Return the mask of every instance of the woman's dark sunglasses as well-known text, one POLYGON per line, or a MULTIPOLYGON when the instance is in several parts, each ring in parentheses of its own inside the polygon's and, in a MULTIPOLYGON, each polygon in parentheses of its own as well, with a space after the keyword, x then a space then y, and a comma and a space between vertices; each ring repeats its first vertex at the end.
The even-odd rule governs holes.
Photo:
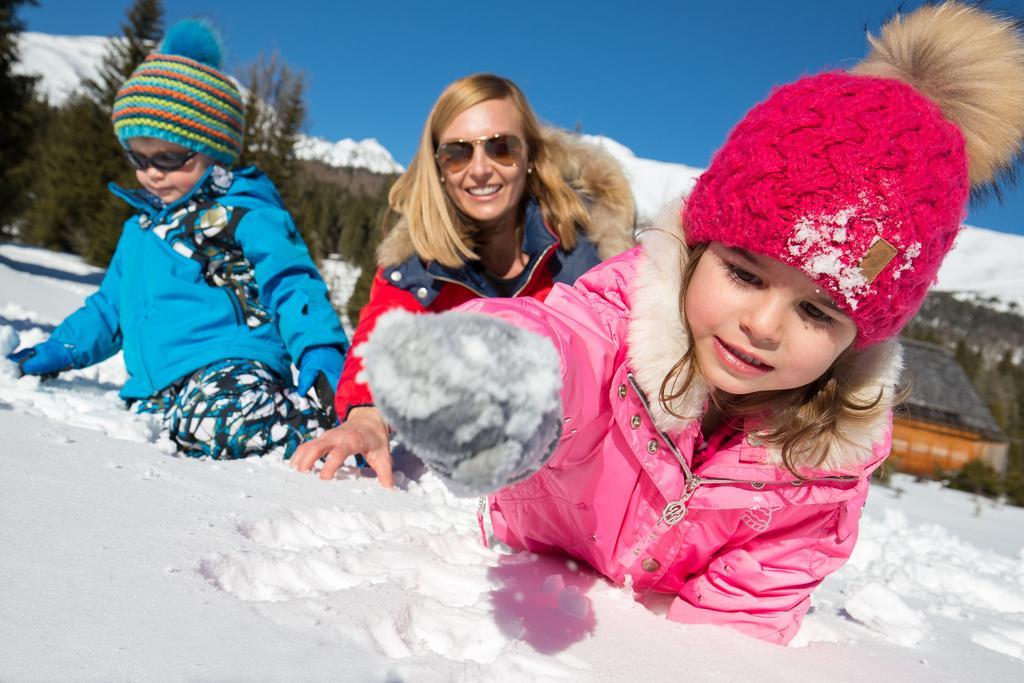
POLYGON ((519 138, 513 135, 500 133, 490 136, 486 136, 473 140, 458 139, 440 144, 435 155, 438 165, 444 173, 457 173, 468 167, 472 160, 475 146, 482 144, 487 157, 504 166, 513 166, 521 160, 523 144, 519 138))
POLYGON ((131 150, 125 150, 125 156, 129 163, 134 169, 142 171, 151 166, 163 172, 171 172, 179 170, 193 157, 198 153, 194 151, 180 152, 159 152, 150 156, 147 156, 131 150))

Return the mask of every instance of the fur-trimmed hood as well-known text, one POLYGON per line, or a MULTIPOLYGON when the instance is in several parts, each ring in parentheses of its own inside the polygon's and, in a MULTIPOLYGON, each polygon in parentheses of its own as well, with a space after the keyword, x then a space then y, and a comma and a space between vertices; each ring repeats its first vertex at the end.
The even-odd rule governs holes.
MULTIPOLYGON (((689 336, 684 327, 680 298, 681 278, 688 252, 686 248, 677 206, 671 206, 665 210, 653 227, 638 236, 644 252, 633 289, 633 302, 629 333, 629 361, 640 385, 648 396, 657 428, 671 433, 682 429, 703 414, 708 398, 707 386, 698 378, 672 406, 673 412, 687 417, 679 418, 665 410, 658 399, 663 380, 689 347, 689 336)), ((886 434, 902 364, 902 346, 893 338, 860 352, 853 370, 858 388, 851 399, 859 403, 870 403, 881 393, 881 399, 872 410, 840 423, 839 432, 842 436, 818 469, 833 471, 857 469, 876 459, 873 446, 886 434)), ((774 465, 783 466, 780 452, 769 447, 774 465)))
MULTIPOLYGON (((586 236, 594 245, 601 260, 610 258, 634 246, 635 204, 629 183, 622 168, 612 156, 595 145, 582 141, 578 136, 553 128, 546 128, 543 133, 548 150, 568 184, 582 196, 592 222, 586 236)), ((383 268, 393 267, 404 262, 415 253, 405 218, 398 221, 378 247, 377 252, 378 265, 383 268)))

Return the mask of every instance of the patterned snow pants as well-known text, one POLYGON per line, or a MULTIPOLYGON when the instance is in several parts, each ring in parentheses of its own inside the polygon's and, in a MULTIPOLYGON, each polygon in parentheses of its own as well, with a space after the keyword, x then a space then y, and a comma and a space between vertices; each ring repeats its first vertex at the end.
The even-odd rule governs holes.
POLYGON ((190 457, 208 456, 217 459, 233 459, 255 455, 278 454, 287 459, 307 437, 317 435, 330 426, 316 405, 299 395, 276 374, 260 362, 243 359, 229 359, 208 365, 185 377, 150 398, 134 402, 131 407, 136 412, 162 415, 164 427, 181 452, 190 457))

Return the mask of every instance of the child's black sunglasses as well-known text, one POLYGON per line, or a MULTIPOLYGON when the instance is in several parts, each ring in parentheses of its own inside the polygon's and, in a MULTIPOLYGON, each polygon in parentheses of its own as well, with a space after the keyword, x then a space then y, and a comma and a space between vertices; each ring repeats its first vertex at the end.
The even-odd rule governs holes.
POLYGON ((125 150, 125 156, 131 166, 135 169, 141 171, 151 166, 163 172, 170 172, 178 170, 198 153, 194 151, 180 152, 159 152, 149 156, 130 150, 125 150))

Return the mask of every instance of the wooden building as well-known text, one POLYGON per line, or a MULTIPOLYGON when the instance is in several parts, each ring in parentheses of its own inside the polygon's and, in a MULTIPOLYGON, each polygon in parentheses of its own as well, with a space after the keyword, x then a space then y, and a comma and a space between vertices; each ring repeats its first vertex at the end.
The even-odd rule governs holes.
POLYGON ((895 414, 892 453, 889 460, 890 466, 897 470, 927 477, 937 477, 943 472, 959 470, 969 461, 981 458, 1000 473, 1005 473, 1008 454, 1008 441, 963 369, 951 353, 938 345, 904 339, 904 369, 901 381, 901 389, 909 385, 911 394, 895 414))

